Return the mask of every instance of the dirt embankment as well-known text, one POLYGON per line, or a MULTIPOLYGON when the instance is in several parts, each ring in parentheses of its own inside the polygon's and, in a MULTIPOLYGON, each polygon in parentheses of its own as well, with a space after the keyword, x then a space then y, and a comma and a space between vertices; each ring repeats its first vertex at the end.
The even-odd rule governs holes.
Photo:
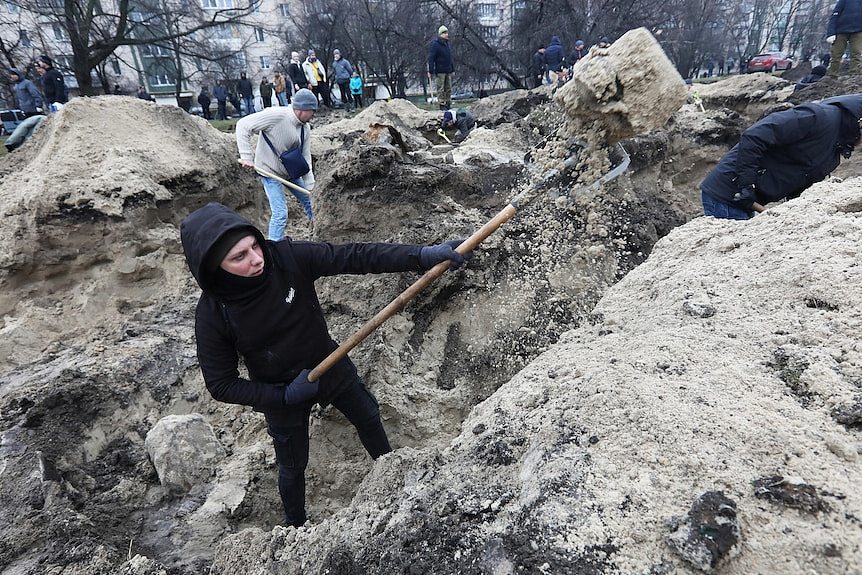
MULTIPOLYGON (((4 283, 0 385, 0 487, 0 572, 31 575, 64 569, 85 575, 226 572, 385 573, 397 566, 440 572, 610 572, 619 566, 688 565, 664 544, 663 517, 684 513, 702 490, 719 486, 735 501, 749 538, 734 566, 758 565, 761 539, 797 561, 783 521, 815 543, 826 539, 808 516, 776 506, 754 511, 742 478, 793 472, 815 487, 832 512, 818 511, 838 533, 827 558, 837 567, 857 557, 853 537, 840 518, 845 494, 845 484, 827 477, 836 457, 851 457, 853 441, 832 428, 824 398, 797 409, 772 388, 779 416, 803 417, 813 433, 837 434, 830 455, 807 433, 800 453, 823 470, 751 456, 750 474, 736 460, 721 469, 718 457, 749 432, 737 434, 724 416, 757 423, 773 406, 745 401, 774 383, 767 365, 753 376, 752 390, 726 391, 701 350, 681 365, 665 325, 703 331, 705 351, 721 332, 740 334, 730 347, 781 329, 789 344, 840 313, 826 310, 796 334, 797 322, 772 328, 740 317, 760 291, 742 298, 738 314, 723 307, 752 266, 739 266, 740 277, 723 277, 721 250, 693 254, 702 243, 738 232, 701 223, 671 236, 644 275, 656 283, 617 288, 594 315, 593 309, 607 289, 646 259, 657 240, 697 213, 697 183, 747 124, 734 110, 682 108, 663 129, 622 142, 633 158, 629 171, 603 190, 585 192, 576 172, 562 173, 478 250, 467 271, 447 275, 351 354, 379 400, 396 452, 372 466, 346 420, 330 409, 314 412, 308 498, 313 525, 300 530, 273 528, 279 520, 273 456, 259 413, 210 400, 195 363, 192 325, 196 288, 184 265, 178 240, 178 222, 191 210, 212 199, 236 207, 263 226, 266 206, 255 178, 237 170, 233 140, 181 112, 119 97, 78 100, 49 120, 31 142, 1 162, 0 207, 8 220, 1 278, 4 283), (162 487, 145 450, 145 437, 164 415, 202 413, 225 452, 213 476, 179 496, 162 487), (644 452, 646 475, 631 477, 632 448, 655 431, 644 452), (681 301, 673 282, 688 286, 702 275, 716 283, 681 301), (686 413, 709 404, 704 419, 723 424, 711 437, 686 413), (716 320, 702 320, 677 312, 684 304, 716 308, 716 320), (703 375, 716 391, 713 397, 698 381, 681 383, 686 373, 703 375), (695 472, 692 452, 705 448, 704 470, 695 472), (48 167, 41 158, 48 152, 64 159, 48 167), (697 262, 707 259, 687 275, 683 261, 697 262)), ((313 137, 318 185, 315 230, 292 223, 291 235, 331 241, 432 242, 470 234, 502 207, 534 175, 524 163, 544 147, 554 146, 561 113, 542 91, 506 94, 482 103, 480 129, 456 150, 439 148, 435 115, 400 102, 378 103, 356 117, 316 128, 313 137)), ((342 339, 416 278, 406 275, 329 278, 317 286, 335 338, 342 339)), ((813 290, 812 297, 853 314, 854 304, 836 303, 813 290)), ((790 350, 769 360, 799 367, 790 350)), ((756 259, 748 247, 727 252, 756 259)), ((852 212, 840 224, 851 234, 852 212)), ((793 234, 789 221, 774 232, 793 234)), ((749 381, 739 365, 731 373, 749 381)))

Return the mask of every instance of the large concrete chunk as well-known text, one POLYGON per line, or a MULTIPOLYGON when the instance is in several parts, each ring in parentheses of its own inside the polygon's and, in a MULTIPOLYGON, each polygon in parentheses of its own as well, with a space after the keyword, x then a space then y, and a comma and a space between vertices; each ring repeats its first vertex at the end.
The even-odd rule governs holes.
POLYGON ((199 413, 187 415, 173 415, 162 418, 147 434, 145 444, 149 456, 155 467, 161 484, 172 494, 182 494, 188 492, 193 486, 204 483, 213 475, 215 465, 226 455, 224 449, 216 437, 212 428, 199 413))
POLYGON ((638 28, 625 34, 608 48, 593 47, 587 56, 574 67, 572 80, 555 93, 555 98, 570 119, 570 131, 574 134, 594 134, 599 140, 608 145, 661 127, 684 103, 687 91, 684 81, 652 35, 644 28, 638 28))

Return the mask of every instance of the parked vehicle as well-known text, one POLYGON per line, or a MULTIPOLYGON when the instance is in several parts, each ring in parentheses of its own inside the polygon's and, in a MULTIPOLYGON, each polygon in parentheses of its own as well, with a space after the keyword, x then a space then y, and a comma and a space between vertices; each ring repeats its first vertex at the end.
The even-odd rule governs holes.
POLYGON ((19 109, 7 109, 5 110, 0 110, 0 121, 2 121, 2 128, 3 134, 7 135, 11 134, 26 117, 23 111, 19 109))
POLYGON ((750 73, 759 71, 768 72, 773 72, 777 70, 790 70, 793 65, 792 57, 783 52, 769 52, 756 55, 749 60, 746 70, 750 73))

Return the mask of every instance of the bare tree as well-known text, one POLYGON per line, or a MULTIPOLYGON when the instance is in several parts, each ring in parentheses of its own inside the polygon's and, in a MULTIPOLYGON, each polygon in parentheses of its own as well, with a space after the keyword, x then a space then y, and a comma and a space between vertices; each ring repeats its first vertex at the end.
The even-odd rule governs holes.
POLYGON ((190 0, 166 0, 162 2, 131 2, 127 0, 115 0, 109 3, 103 3, 96 0, 15 0, 21 8, 39 15, 45 20, 62 28, 72 51, 71 67, 82 94, 89 95, 97 93, 90 73, 122 46, 163 45, 175 39, 188 37, 207 29, 227 23, 242 23, 244 18, 253 11, 260 0, 204 0, 203 8, 190 0), (181 21, 182 25, 170 30, 167 22, 181 21))

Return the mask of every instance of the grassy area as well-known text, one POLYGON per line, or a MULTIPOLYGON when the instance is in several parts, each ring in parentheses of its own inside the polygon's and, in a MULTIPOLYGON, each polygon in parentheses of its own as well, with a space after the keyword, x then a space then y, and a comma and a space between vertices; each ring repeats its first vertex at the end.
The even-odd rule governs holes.
POLYGON ((210 123, 217 129, 224 132, 231 133, 235 132, 235 126, 239 118, 229 118, 225 120, 210 120, 210 123))

